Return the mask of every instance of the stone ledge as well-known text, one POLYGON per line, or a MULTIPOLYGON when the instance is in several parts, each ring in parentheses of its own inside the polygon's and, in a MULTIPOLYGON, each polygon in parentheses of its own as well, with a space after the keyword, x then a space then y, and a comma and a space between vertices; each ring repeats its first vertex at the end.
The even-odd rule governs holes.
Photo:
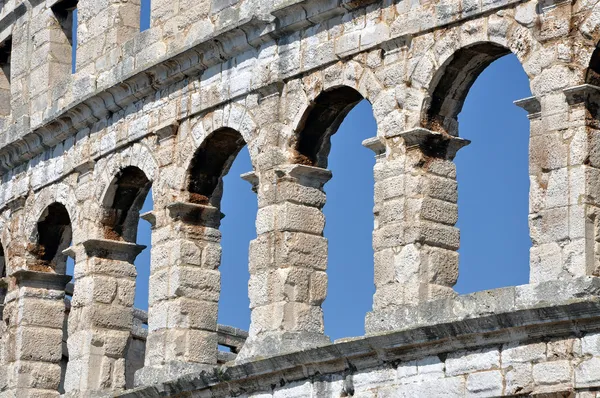
MULTIPOLYGON (((570 335, 600 330, 600 278, 584 277, 568 281, 555 281, 486 291, 446 300, 433 301, 411 308, 414 313, 421 314, 421 319, 416 322, 398 322, 399 330, 339 341, 331 345, 255 361, 236 366, 216 368, 211 372, 201 372, 185 375, 175 380, 128 391, 118 396, 125 398, 136 398, 170 396, 202 390, 220 396, 236 388, 236 383, 244 384, 245 393, 278 380, 289 382, 308 379, 313 376, 357 371, 376 367, 392 361, 406 360, 458 350, 504 343, 570 335), (253 379, 252 385, 246 383, 249 378, 253 379)), ((396 310, 395 315, 408 313, 408 308, 396 310)))

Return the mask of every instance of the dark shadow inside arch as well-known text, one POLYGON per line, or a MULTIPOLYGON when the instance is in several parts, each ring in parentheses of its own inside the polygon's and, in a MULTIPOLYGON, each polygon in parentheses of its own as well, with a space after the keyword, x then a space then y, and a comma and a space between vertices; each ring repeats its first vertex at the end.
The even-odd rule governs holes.
POLYGON ((592 55, 588 69, 586 75, 586 80, 585 78, 586 83, 597 86, 600 86, 600 47, 596 47, 592 55))
POLYGON ((222 179, 227 173, 238 153, 246 144, 240 133, 235 130, 228 128, 223 128, 215 131, 208 136, 196 151, 190 165, 188 177, 188 183, 189 201, 193 203, 206 205, 209 204, 218 208, 222 195, 222 179))
POLYGON ((48 267, 60 274, 65 274, 66 270, 66 262, 67 256, 62 252, 71 244, 72 234, 71 221, 67 209, 60 203, 53 203, 45 209, 37 223, 37 241, 34 249, 34 253, 38 261, 37 266, 48 267))
POLYGON ((296 153, 294 155, 294 163, 327 168, 327 160, 330 150, 330 140, 332 135, 336 133, 346 116, 358 103, 364 99, 362 95, 354 89, 346 86, 342 86, 321 93, 311 104, 304 115, 297 133, 296 153))
POLYGON ((460 49, 444 63, 434 78, 430 93, 430 101, 426 104, 422 122, 424 127, 434 131, 447 133, 454 136, 458 135, 458 115, 461 111, 466 97, 471 87, 479 75, 493 62, 501 57, 510 53, 509 49, 491 42, 476 44, 460 49))
POLYGON ((136 242, 139 214, 148 193, 151 187, 151 182, 142 170, 134 166, 129 166, 122 169, 113 180, 107 191, 104 201, 102 222, 104 229, 104 234, 106 239, 117 240, 123 240, 129 242, 136 242))

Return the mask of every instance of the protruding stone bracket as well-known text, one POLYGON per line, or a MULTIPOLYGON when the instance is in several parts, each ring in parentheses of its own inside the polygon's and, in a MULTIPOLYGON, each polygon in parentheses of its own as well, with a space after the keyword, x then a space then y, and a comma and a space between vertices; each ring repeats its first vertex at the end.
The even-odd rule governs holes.
POLYGON ((257 193, 259 182, 259 178, 255 171, 251 171, 240 175, 241 178, 245 181, 249 182, 252 186, 252 191, 256 193, 257 193))
POLYGON ((378 157, 385 154, 386 150, 386 146, 385 143, 380 137, 376 136, 368 139, 365 139, 362 143, 362 144, 365 148, 369 149, 374 152, 376 157, 378 157))
POLYGON ((179 123, 176 121, 170 121, 160 125, 156 128, 154 132, 158 139, 159 143, 176 137, 179 129, 179 123))
POLYGON ((600 102, 600 87, 594 85, 588 84, 584 84, 565 89, 563 90, 568 104, 571 106, 582 104, 588 104, 591 102, 597 103, 600 102))
POLYGON ((532 96, 533 97, 528 97, 523 99, 512 102, 517 106, 523 109, 528 113, 528 117, 530 120, 539 118, 541 115, 541 106, 540 102, 536 97, 532 96))
POLYGON ((18 286, 23 287, 42 288, 60 291, 64 291, 67 284, 71 281, 72 277, 68 275, 59 274, 48 272, 44 272, 24 270, 19 270, 12 274, 15 279, 18 286))
POLYGON ((154 229, 156 225, 156 215, 153 211, 149 211, 140 215, 140 219, 142 219, 150 224, 151 228, 154 229))
POLYGON ((320 186, 322 186, 332 178, 332 174, 330 170, 318 167, 298 164, 292 164, 294 165, 281 166, 275 170, 278 178, 283 179, 287 177, 295 179, 301 184, 311 186, 315 185, 315 181, 320 186))
MULTIPOLYGON (((133 243, 121 241, 102 239, 92 239, 81 242, 87 256, 116 260, 126 261, 132 263, 135 259, 146 247, 145 245, 140 245, 133 243)), ((69 255, 75 252, 71 247, 62 252, 64 253, 68 251, 69 255)))
POLYGON ((169 215, 174 221, 180 221, 187 224, 208 226, 211 225, 218 225, 223 216, 219 209, 216 207, 209 205, 198 204, 186 202, 175 202, 168 205, 167 208, 169 215))
POLYGON ((437 158, 441 158, 449 160, 453 160, 459 150, 472 142, 466 139, 461 138, 423 128, 417 128, 398 133, 389 133, 384 136, 387 138, 394 138, 398 137, 403 139, 406 145, 407 149, 418 147, 426 156, 437 158))

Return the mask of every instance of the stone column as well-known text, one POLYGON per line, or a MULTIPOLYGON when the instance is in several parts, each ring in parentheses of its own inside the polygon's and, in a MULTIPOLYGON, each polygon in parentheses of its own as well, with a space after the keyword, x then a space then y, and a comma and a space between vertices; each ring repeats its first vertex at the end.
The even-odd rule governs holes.
POLYGON ((61 368, 63 329, 65 313, 64 290, 71 277, 52 273, 19 270, 11 275, 11 289, 6 298, 6 306, 4 310, 4 321, 7 326, 4 337, 4 358, 6 366, 0 379, 1 390, 9 392, 10 396, 23 397, 60 397, 59 389, 62 373, 61 368))
POLYGON ((539 97, 517 101, 517 104, 528 111, 531 122, 530 145, 530 209, 529 222, 532 244, 530 259, 530 283, 560 279, 566 279, 589 275, 600 276, 600 216, 598 209, 600 202, 600 143, 598 105, 600 101, 600 88, 592 85, 582 85, 539 97))
POLYGON ((322 168, 300 165, 287 165, 256 174, 250 173, 244 177, 252 182, 258 195, 257 238, 250 243, 250 270, 249 293, 251 311, 251 322, 249 336, 236 359, 238 363, 318 346, 330 344, 329 338, 324 335, 323 315, 321 305, 325 299, 327 290, 327 241, 323 236, 325 220, 322 210, 325 203, 324 185, 331 177, 331 171, 322 168))
POLYGON ((176 378, 185 373, 209 370, 216 366, 218 345, 217 334, 218 303, 220 292, 220 274, 218 269, 221 258, 220 234, 219 229, 221 214, 218 208, 208 205, 178 202, 168 205, 165 214, 155 211, 156 221, 152 235, 152 245, 149 307, 148 322, 148 333, 144 368, 136 372, 135 385, 147 385, 170 379, 176 378))
POLYGON ((89 239, 67 250, 75 259, 75 286, 68 323, 69 335, 67 344, 69 356, 65 381, 65 389, 67 396, 86 396, 107 395, 124 390, 126 385, 125 351, 130 339, 133 321, 133 308, 136 277, 137 273, 133 263, 136 257, 145 247, 137 244, 120 241, 97 239, 89 239))
POLYGON ((470 142, 466 140, 425 129, 420 128, 367 140, 362 144, 374 151, 377 159, 374 167, 375 187, 374 225, 373 240, 376 291, 374 295, 373 310, 366 317, 366 332, 371 333, 399 328, 405 321, 399 308, 415 305, 428 300, 453 296, 458 274, 459 231, 455 226, 458 217, 456 171, 453 160, 458 150, 470 142))

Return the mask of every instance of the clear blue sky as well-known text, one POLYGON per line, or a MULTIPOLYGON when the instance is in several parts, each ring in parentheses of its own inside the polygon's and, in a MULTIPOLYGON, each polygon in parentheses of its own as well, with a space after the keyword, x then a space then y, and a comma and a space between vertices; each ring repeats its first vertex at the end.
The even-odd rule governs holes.
MULTIPOLYGON (((459 118, 461 136, 472 140, 472 144, 460 151, 456 159, 459 185, 459 226, 461 230, 460 274, 456 289, 461 294, 500 287, 528 283, 530 242, 527 223, 528 205, 528 147, 529 125, 525 112, 515 106, 512 101, 530 96, 528 80, 516 57, 509 55, 496 61, 485 70, 472 87, 459 118)), ((364 316, 371 307, 374 290, 371 239, 373 224, 373 153, 360 145, 363 140, 376 135, 376 126, 369 102, 363 101, 350 113, 333 139, 329 163, 334 178, 326 185, 328 200, 324 210, 327 221, 325 235, 329 240, 329 291, 324 306, 326 333, 333 339, 364 334, 364 316)), ((222 211, 225 215, 221 229, 223 237, 222 288, 219 316, 220 322, 248 330, 250 315, 247 293, 249 241, 256 236, 254 223, 257 209, 257 200, 248 183, 238 177, 251 169, 248 153, 244 148, 225 177, 222 211)), ((149 250, 145 249, 136 262, 139 272, 135 306, 146 309, 149 269, 149 250)), ((138 236, 141 244, 150 245, 148 224, 141 220, 138 236)), ((152 205, 149 199, 143 211, 151 210, 152 205)))

